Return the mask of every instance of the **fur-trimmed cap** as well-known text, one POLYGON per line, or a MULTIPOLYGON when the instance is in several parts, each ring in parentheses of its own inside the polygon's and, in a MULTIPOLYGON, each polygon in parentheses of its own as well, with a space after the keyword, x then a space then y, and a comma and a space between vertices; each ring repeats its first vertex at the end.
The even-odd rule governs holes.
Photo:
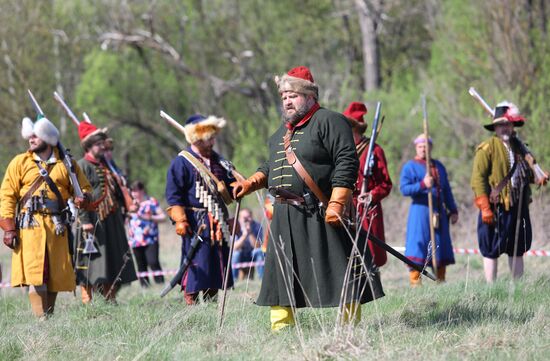
POLYGON ((307 95, 312 95, 317 101, 318 97, 318 85, 314 81, 313 77, 309 69, 304 66, 298 66, 288 71, 288 73, 281 76, 276 76, 275 81, 278 87, 278 90, 281 95, 285 91, 291 91, 307 95))
POLYGON ((503 101, 498 104, 495 108, 493 120, 491 124, 483 125, 487 130, 494 131, 495 125, 508 123, 509 122, 513 123, 513 127, 520 127, 524 125, 525 119, 520 113, 518 107, 513 103, 507 101, 503 101))
POLYGON ((24 139, 29 139, 33 134, 48 144, 52 146, 56 146, 59 141, 59 132, 53 123, 46 118, 39 116, 36 122, 34 124, 31 119, 27 117, 23 118, 22 123, 22 127, 21 134, 24 139))
POLYGON ((221 128, 225 127, 227 121, 223 118, 219 118, 215 116, 210 116, 206 117, 200 114, 196 114, 191 116, 187 119, 184 127, 185 137, 188 143, 192 144, 200 140, 206 140, 211 138, 219 132, 221 128))
POLYGON ((367 108, 364 103, 358 102, 351 102, 342 114, 348 119, 352 126, 352 128, 357 129, 361 134, 365 132, 368 126, 368 125, 364 120, 364 115, 368 112, 367 108))
POLYGON ((107 140, 107 128, 98 128, 93 124, 85 121, 81 121, 78 127, 78 132, 82 147, 86 151, 95 143, 100 140, 107 140))

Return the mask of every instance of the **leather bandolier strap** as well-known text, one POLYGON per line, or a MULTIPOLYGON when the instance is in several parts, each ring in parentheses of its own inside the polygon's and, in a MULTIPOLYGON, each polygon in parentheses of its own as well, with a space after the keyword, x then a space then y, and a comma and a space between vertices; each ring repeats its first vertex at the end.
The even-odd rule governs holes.
POLYGON ((303 166, 293 150, 291 144, 292 131, 288 129, 283 139, 285 151, 285 156, 289 164, 293 166, 293 167, 300 177, 317 198, 322 204, 324 208, 326 208, 329 200, 314 181, 307 171, 303 166))
POLYGON ((511 179, 514 173, 518 163, 518 159, 516 157, 516 162, 515 160, 514 164, 509 172, 496 186, 491 188, 489 199, 492 204, 496 204, 499 203, 499 197, 500 193, 507 184, 511 179))

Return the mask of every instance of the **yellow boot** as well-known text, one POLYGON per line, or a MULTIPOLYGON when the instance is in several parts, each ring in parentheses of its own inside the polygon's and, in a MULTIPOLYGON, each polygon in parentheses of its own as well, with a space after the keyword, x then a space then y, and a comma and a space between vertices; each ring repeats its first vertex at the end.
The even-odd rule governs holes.
POLYGON ((271 330, 275 332, 279 331, 284 328, 295 325, 294 315, 291 307, 276 306, 272 306, 270 310, 271 330))
POLYGON ((416 270, 411 270, 409 273, 411 287, 414 287, 421 286, 421 283, 420 272, 416 270))
POLYGON ((354 302, 347 304, 345 304, 342 310, 342 315, 341 324, 343 325, 347 325, 353 323, 353 325, 356 325, 360 322, 361 318, 361 304, 358 302, 354 302))
POLYGON ((31 307, 33 314, 37 317, 41 318, 45 316, 48 308, 48 300, 46 286, 42 285, 43 286, 30 286, 28 294, 31 307))

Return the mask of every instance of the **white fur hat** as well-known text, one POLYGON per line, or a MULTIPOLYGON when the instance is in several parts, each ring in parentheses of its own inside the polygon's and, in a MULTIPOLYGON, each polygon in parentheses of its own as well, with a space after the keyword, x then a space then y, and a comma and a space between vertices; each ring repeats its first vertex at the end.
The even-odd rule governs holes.
POLYGON ((58 145, 59 137, 59 131, 51 121, 44 117, 40 118, 34 124, 31 119, 25 116, 22 121, 22 128, 21 133, 23 138, 26 139, 30 138, 33 134, 48 144, 52 146, 58 145))

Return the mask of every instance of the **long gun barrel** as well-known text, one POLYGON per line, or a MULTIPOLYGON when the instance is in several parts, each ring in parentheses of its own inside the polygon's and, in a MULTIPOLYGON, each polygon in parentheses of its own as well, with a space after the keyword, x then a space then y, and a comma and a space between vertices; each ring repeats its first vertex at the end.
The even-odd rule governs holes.
POLYGON ((368 177, 371 172, 371 159, 373 156, 373 152, 378 132, 379 121, 380 121, 381 102, 377 102, 373 125, 372 128, 371 137, 369 141, 369 147, 367 153, 366 161, 365 166, 363 172, 363 183, 361 189, 361 195, 366 195, 368 188, 368 177))
POLYGON ((54 99, 60 104, 67 114, 75 124, 78 127, 80 123, 78 119, 69 107, 65 102, 63 98, 55 91, 54 92, 54 99))
POLYGON ((160 112, 160 116, 177 129, 184 134, 185 134, 184 127, 168 114, 161 110, 160 112))
POLYGON ((488 105, 488 104, 481 96, 476 90, 475 88, 471 87, 470 87, 468 91, 471 96, 478 101, 485 110, 491 117, 494 116, 494 109, 488 105))
MULTIPOLYGON (((84 198, 83 193, 77 178, 73 163, 72 162, 72 157, 68 150, 66 149, 59 140, 57 145, 61 157, 66 168, 69 172, 69 178, 74 190, 74 196, 80 198, 84 198)), ((28 94, 32 103, 33 107, 39 116, 43 117, 45 116, 42 109, 38 103, 30 90, 28 88, 28 94)))

